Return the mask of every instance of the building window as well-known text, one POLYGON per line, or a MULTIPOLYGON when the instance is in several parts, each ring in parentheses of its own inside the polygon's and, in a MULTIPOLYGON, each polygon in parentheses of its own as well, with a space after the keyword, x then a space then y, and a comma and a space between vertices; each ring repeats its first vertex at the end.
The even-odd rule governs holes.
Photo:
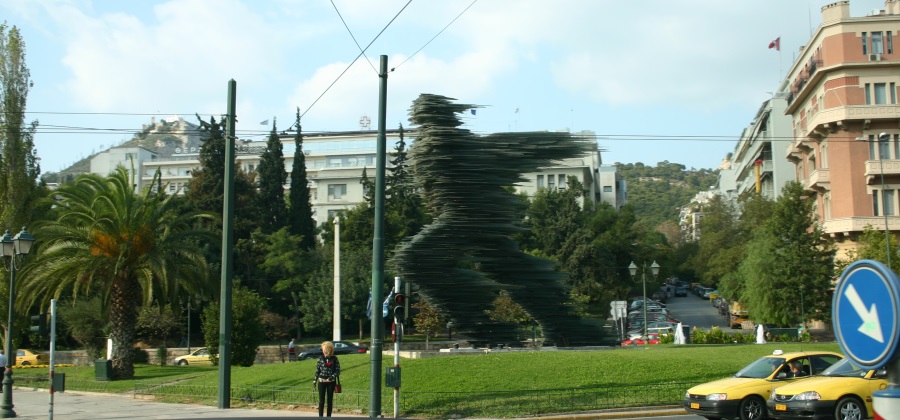
POLYGON ((899 134, 894 134, 893 138, 893 142, 894 156, 896 160, 900 155, 900 136, 897 135, 899 134))
POLYGON ((176 191, 176 185, 174 184, 169 184, 169 193, 175 193, 176 191))
POLYGON ((886 33, 887 53, 892 55, 893 51, 892 32, 892 31, 887 31, 886 33))
POLYGON ((878 146, 879 159, 891 159, 890 152, 890 148, 891 144, 887 141, 881 142, 883 141, 877 140, 878 146))
POLYGON ((870 105, 872 104, 871 93, 871 84, 867 83, 864 85, 865 99, 866 105, 870 105))
POLYGON ((563 174, 559 174, 558 177, 558 185, 560 189, 563 189, 567 187, 567 179, 565 175, 563 174))
POLYGON ((871 53, 876 54, 884 54, 883 33, 879 31, 880 32, 871 32, 871 53))
POLYGON ((327 215, 328 219, 332 219, 341 214, 341 210, 328 210, 327 215))
POLYGON ((887 104, 886 97, 887 99, 886 90, 886 83, 874 83, 874 92, 875 104, 887 104))
POLYGON ((552 190, 553 189, 555 188, 555 178, 553 175, 549 175, 548 174, 547 179, 548 188, 552 190))
POLYGON ((884 200, 884 213, 887 215, 895 215, 894 208, 894 202, 895 190, 884 190, 883 194, 884 200))
POLYGON ((872 201, 873 207, 873 213, 876 217, 881 215, 880 213, 878 195, 878 190, 873 190, 873 203, 872 201))
POLYGON ((893 81, 889 85, 890 104, 896 104, 896 85, 893 81))
POLYGON ((347 194, 347 184, 328 184, 328 200, 337 200, 342 199, 343 196, 347 194))
POLYGON ((862 45, 863 55, 868 55, 868 39, 867 34, 866 32, 862 32, 862 45))
POLYGON ((544 175, 537 175, 536 181, 536 185, 539 189, 544 187, 544 175))
POLYGON ((603 186, 603 191, 606 192, 613 192, 612 186, 603 186))

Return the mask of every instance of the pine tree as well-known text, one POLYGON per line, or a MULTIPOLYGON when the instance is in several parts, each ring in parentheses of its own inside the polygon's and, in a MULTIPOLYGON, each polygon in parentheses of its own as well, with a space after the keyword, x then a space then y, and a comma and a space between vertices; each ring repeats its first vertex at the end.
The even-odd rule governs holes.
POLYGON ((32 204, 38 197, 42 189, 37 186, 36 181, 40 174, 39 159, 35 153, 33 138, 38 122, 25 123, 25 112, 28 92, 32 85, 30 74, 25 61, 25 44, 18 29, 14 26, 10 29, 5 22, 0 25, 0 225, 10 229, 13 235, 33 217, 35 208, 32 204))
POLYGON ((258 183, 259 193, 257 197, 259 201, 260 219, 260 227, 264 233, 272 233, 287 225, 287 205, 284 198, 284 187, 287 177, 284 162, 283 147, 276 128, 277 121, 273 120, 272 130, 267 141, 266 147, 260 157, 258 168, 258 183))
POLYGON ((312 249, 315 245, 316 223, 312 216, 311 196, 306 169, 305 156, 303 149, 303 139, 299 108, 296 114, 296 121, 295 149, 291 175, 291 181, 289 199, 289 208, 290 230, 291 234, 301 236, 301 249, 312 249))

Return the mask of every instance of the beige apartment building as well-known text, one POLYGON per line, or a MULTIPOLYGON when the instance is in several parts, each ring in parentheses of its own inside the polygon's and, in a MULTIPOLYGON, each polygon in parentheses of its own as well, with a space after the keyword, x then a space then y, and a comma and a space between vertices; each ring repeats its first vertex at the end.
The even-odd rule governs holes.
POLYGON ((900 186, 900 107, 897 102, 897 87, 900 82, 900 54, 897 50, 900 31, 900 0, 886 0, 884 10, 861 17, 850 17, 849 1, 840 1, 821 7, 822 22, 787 75, 788 91, 786 114, 792 116, 793 138, 785 156, 795 165, 796 179, 801 181, 816 202, 818 215, 825 232, 836 239, 840 257, 848 250, 856 248, 856 240, 867 225, 884 231, 886 215, 888 229, 895 231, 900 228, 898 193, 900 186), (883 133, 888 140, 880 143, 877 138, 883 133))
MULTIPOLYGON (((377 145, 377 132, 372 130, 314 133, 304 134, 303 148, 314 216, 317 224, 321 225, 342 211, 355 207, 363 201, 364 191, 361 182, 363 169, 374 182, 377 145)), ((157 170, 161 172, 162 180, 170 194, 183 194, 192 176, 192 171, 199 167, 199 145, 187 142, 162 153, 154 153, 140 148, 126 147, 114 148, 99 154, 91 162, 91 172, 105 176, 118 166, 135 167, 140 176, 136 181, 136 189, 140 190, 150 184, 157 170)), ((625 203, 625 184, 612 165, 602 165, 599 148, 581 158, 568 159, 536 172, 522 175, 528 180, 516 186, 517 190, 531 196, 540 188, 565 188, 565 180, 572 175, 588 190, 586 197, 594 204, 603 200, 618 209, 625 203)), ((254 173, 258 167, 261 153, 265 150, 266 142, 243 140, 236 144, 236 163, 245 172, 254 173)), ((293 137, 288 134, 281 137, 288 180, 284 187, 289 192, 295 147, 293 137)), ((386 143, 388 165, 399 138, 399 130, 387 130, 386 143)), ((404 137, 408 149, 415 137, 415 131, 406 131, 404 137)), ((593 132, 582 132, 577 134, 593 137, 593 132)))

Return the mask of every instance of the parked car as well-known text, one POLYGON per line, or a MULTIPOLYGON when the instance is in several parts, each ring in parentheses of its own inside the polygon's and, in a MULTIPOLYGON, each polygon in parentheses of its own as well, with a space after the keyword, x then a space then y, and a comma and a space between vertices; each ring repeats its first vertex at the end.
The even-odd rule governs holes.
POLYGON ((626 346, 630 345, 634 346, 639 345, 652 345, 661 343, 657 334, 648 334, 648 337, 641 336, 632 339, 624 340, 621 344, 622 346, 626 346))
POLYGON ((198 365, 212 365, 213 361, 210 356, 208 349, 204 347, 205 348, 200 348, 186 355, 177 357, 174 359, 174 363, 179 366, 198 365))
MULTIPOLYGON (((358 353, 365 353, 368 351, 368 347, 358 345, 344 341, 334 341, 334 349, 335 355, 351 354, 358 353)), ((317 358, 323 354, 320 346, 316 346, 316 347, 302 351, 298 356, 298 360, 317 358)))
MULTIPOLYGON (((16 366, 45 365, 49 363, 49 357, 45 354, 27 349, 17 349, 16 356, 16 366)), ((0 354, 4 354, 1 350, 0 354)))
POLYGON ((767 418, 767 408, 766 401, 775 388, 803 378, 787 374, 790 370, 789 362, 800 361, 810 375, 816 375, 843 358, 841 354, 830 352, 798 352, 784 353, 778 349, 773 354, 762 357, 743 368, 732 377, 706 383, 690 388, 686 393, 683 403, 685 410, 689 413, 712 419, 735 418, 758 420, 767 418))
POLYGON ((847 359, 843 359, 828 368, 817 377, 776 388, 769 398, 767 406, 770 417, 776 419, 836 419, 841 420, 864 419, 873 416, 872 396, 873 392, 887 387, 886 369, 874 370, 866 370, 855 366, 847 359))

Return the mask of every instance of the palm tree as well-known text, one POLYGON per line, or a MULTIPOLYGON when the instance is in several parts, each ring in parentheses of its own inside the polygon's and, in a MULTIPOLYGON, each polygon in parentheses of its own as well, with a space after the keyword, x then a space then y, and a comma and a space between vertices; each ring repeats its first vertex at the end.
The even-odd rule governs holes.
POLYGON ((52 219, 36 225, 34 233, 38 239, 36 259, 23 270, 21 295, 27 308, 39 302, 43 307, 52 299, 68 293, 74 299, 100 295, 108 316, 110 336, 113 344, 111 358, 114 379, 125 379, 134 377, 132 349, 139 306, 153 301, 166 302, 183 293, 187 296, 214 291, 215 285, 208 273, 206 262, 200 249, 200 243, 214 238, 210 232, 196 228, 198 218, 214 218, 210 213, 186 213, 177 211, 175 198, 148 189, 140 194, 135 193, 127 171, 121 167, 108 176, 83 175, 73 183, 61 186, 55 193, 55 210, 52 219))

